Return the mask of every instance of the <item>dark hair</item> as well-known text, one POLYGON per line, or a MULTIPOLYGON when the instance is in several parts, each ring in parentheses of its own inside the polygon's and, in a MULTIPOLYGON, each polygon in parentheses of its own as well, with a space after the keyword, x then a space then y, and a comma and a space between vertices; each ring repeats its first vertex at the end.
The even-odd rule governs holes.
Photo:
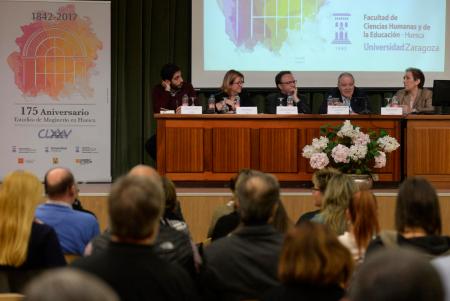
POLYGON ((161 178, 165 195, 165 208, 166 210, 171 211, 175 210, 177 206, 177 198, 176 189, 175 185, 172 180, 164 176, 161 178))
POLYGON ((426 179, 418 177, 412 177, 405 180, 400 187, 396 202, 395 217, 396 230, 401 233, 408 227, 419 228, 423 229, 428 235, 437 235, 441 234, 442 227, 441 223, 440 208, 437 195, 435 190, 432 186, 426 179))
POLYGON ((274 207, 280 202, 280 188, 277 179, 272 175, 263 173, 259 171, 252 171, 250 176, 240 177, 236 185, 236 194, 239 205, 238 209, 242 222, 247 225, 252 224, 262 224, 267 223, 269 219, 274 213, 274 207))
POLYGON ((339 285, 344 286, 350 278, 353 268, 353 260, 349 250, 340 243, 334 233, 324 225, 307 221, 297 226, 286 236, 281 253, 278 271, 280 281, 285 284, 308 283, 319 287, 325 285, 339 285))
POLYGON ((317 185, 319 190, 322 194, 324 194, 328 183, 331 178, 336 175, 340 174, 342 173, 338 170, 334 168, 325 168, 315 171, 312 177, 312 181, 315 186, 317 185))
POLYGON ((410 71, 412 75, 414 80, 420 80, 420 83, 418 84, 418 88, 422 89, 424 87, 425 79, 424 73, 419 69, 417 68, 413 68, 411 67, 407 69, 406 68, 405 73, 410 71))
POLYGON ((230 179, 230 190, 234 193, 236 189, 236 184, 240 176, 246 176, 251 175, 251 174, 253 170, 244 168, 246 169, 243 169, 239 170, 239 172, 230 179))
POLYGON ((176 65, 171 63, 167 63, 169 64, 164 65, 161 70, 160 73, 161 79, 164 80, 172 80, 173 77, 175 73, 181 70, 179 66, 176 65))
POLYGON ((278 88, 278 84, 281 84, 281 80, 284 75, 288 74, 292 74, 292 72, 290 71, 280 71, 275 77, 275 83, 278 88))
POLYGON ((142 176, 127 175, 121 178, 114 183, 108 199, 111 233, 122 239, 143 239, 148 237, 153 233, 162 213, 162 209, 164 205, 164 193, 161 183, 159 179, 142 176))
POLYGON ((44 184, 45 192, 48 196, 50 198, 55 198, 63 195, 75 184, 75 180, 73 174, 67 169, 58 167, 56 168, 51 169, 45 174, 44 179, 44 184), (54 183, 49 184, 48 179, 48 174, 57 169, 62 169, 66 171, 66 172, 63 177, 54 183))
POLYGON ((349 299, 353 301, 439 301, 444 300, 444 289, 438 273, 433 267, 431 263, 423 256, 412 250, 406 249, 397 248, 393 249, 386 249, 380 250, 367 258, 359 268, 351 287, 350 285, 349 299))

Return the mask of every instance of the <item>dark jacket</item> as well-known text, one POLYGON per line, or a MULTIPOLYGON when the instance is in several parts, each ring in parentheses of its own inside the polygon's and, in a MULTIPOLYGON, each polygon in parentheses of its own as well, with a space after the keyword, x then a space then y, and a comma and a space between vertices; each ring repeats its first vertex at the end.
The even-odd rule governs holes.
MULTIPOLYGON (((282 105, 286 107, 287 101, 287 99, 288 95, 277 92, 279 93, 275 93, 269 94, 266 98, 266 106, 265 113, 270 114, 276 114, 276 107, 279 106, 280 101, 279 98, 283 98, 282 101, 282 105)), ((297 106, 299 115, 300 114, 302 113, 306 114, 310 114, 311 110, 304 99, 303 95, 298 94, 300 101, 296 104, 294 100, 294 106, 297 106)))
MULTIPOLYGON (((243 90, 239 95, 240 101, 240 106, 244 107, 248 107, 255 106, 255 105, 252 100, 251 101, 250 95, 247 91, 243 90)), ((223 101, 224 98, 228 98, 229 96, 228 94, 222 91, 214 95, 215 97, 215 102, 218 103, 218 102, 223 101)), ((227 104, 229 108, 229 111, 231 111, 231 106, 227 104)), ((217 112, 220 113, 222 112, 217 112)))
MULTIPOLYGON (((354 90, 350 103, 352 111, 359 114, 360 113, 364 110, 366 106, 369 111, 370 107, 368 102, 369 100, 367 94, 362 89, 355 87, 354 90)), ((327 114, 328 98, 337 98, 342 101, 342 96, 339 89, 336 87, 329 91, 328 95, 327 96, 322 103, 320 110, 320 114, 327 114)))
POLYGON ((308 301, 339 301, 344 297, 345 293, 344 289, 337 285, 332 285, 324 286, 308 284, 292 284, 290 285, 282 285, 275 288, 268 292, 261 300, 264 301, 293 301, 297 300, 308 301))

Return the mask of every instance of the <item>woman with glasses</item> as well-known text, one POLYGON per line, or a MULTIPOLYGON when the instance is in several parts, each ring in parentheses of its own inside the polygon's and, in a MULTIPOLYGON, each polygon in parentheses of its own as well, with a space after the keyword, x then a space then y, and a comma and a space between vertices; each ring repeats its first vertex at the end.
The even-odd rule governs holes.
POLYGON ((236 107, 243 106, 252 106, 248 93, 242 91, 244 83, 244 76, 241 72, 234 70, 229 70, 225 75, 222 84, 221 88, 221 92, 215 95, 216 103, 216 111, 219 113, 233 113, 236 111, 236 107))

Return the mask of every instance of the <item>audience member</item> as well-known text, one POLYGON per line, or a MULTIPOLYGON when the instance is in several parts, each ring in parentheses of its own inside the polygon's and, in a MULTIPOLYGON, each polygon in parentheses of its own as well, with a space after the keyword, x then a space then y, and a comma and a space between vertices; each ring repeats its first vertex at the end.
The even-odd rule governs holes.
POLYGON ((97 220, 93 215, 72 209, 72 205, 77 194, 75 181, 71 172, 67 169, 60 167, 49 170, 46 174, 44 179, 45 189, 48 199, 45 203, 39 206, 36 211, 36 217, 40 220, 54 228, 56 232, 61 246, 64 253, 82 255, 86 246, 90 240, 99 234, 99 226, 97 220))
POLYGON ((439 274, 444 288, 445 294, 445 299, 446 301, 450 301, 450 255, 446 256, 439 257, 433 260, 432 261, 433 266, 435 267, 439 274))
POLYGON ((349 204, 350 200, 358 190, 358 186, 354 182, 348 175, 343 174, 339 174, 332 177, 329 181, 324 195, 322 208, 320 213, 315 216, 312 221, 327 225, 336 235, 342 235, 347 229, 347 223, 345 214, 349 204))
POLYGON ((162 181, 163 187, 165 194, 165 210, 162 219, 162 223, 167 225, 176 230, 181 231, 190 236, 190 234, 188 226, 184 220, 181 210, 180 204, 177 198, 176 188, 174 183, 170 179, 166 177, 162 177, 162 181))
POLYGON ((326 114, 328 107, 328 99, 335 99, 339 101, 342 105, 349 107, 350 113, 363 113, 365 109, 370 110, 368 103, 368 97, 366 93, 362 90, 355 86, 355 80, 352 74, 347 72, 339 74, 337 88, 332 89, 329 93, 328 97, 324 100, 320 109, 320 114, 326 114))
POLYGON ((213 298, 221 300, 247 299, 260 298, 265 291, 278 284, 276 277, 277 264, 282 243, 283 235, 268 223, 280 202, 280 191, 279 184, 274 176, 257 171, 252 171, 251 175, 240 177, 236 186, 236 193, 239 212, 242 226, 230 235, 214 242, 205 249, 205 259, 207 267, 204 286, 207 298, 213 298))
POLYGON ((9 291, 18 292, 26 281, 41 269, 60 266, 64 266, 66 263, 55 232, 50 226, 43 224, 35 219, 35 209, 42 199, 43 190, 42 185, 36 176, 29 172, 25 171, 15 171, 5 176, 0 191, 0 270, 7 279, 4 279, 5 285, 9 287, 1 287, 0 291, 9 291))
POLYGON ((47 301, 51 300, 66 301, 73 301, 77 300, 90 301, 119 301, 119 297, 117 295, 108 285, 98 278, 92 275, 79 270, 65 268, 47 272, 34 279, 25 289, 25 301, 47 301))
POLYGON ((377 203, 375 195, 369 190, 362 190, 350 199, 349 207, 347 211, 347 218, 349 225, 348 231, 347 231, 342 235, 338 237, 339 240, 343 245, 349 249, 356 263, 360 263, 363 261, 366 249, 373 237, 379 233, 380 229, 377 214, 377 203))
MULTIPOLYGON (((326 168, 315 171, 312 177, 313 188, 312 189, 312 194, 314 202, 314 206, 320 208, 322 207, 322 202, 323 198, 328 182, 331 178, 331 177, 341 173, 337 169, 331 168, 326 168)), ((296 224, 298 224, 304 221, 309 221, 315 217, 316 215, 320 213, 320 209, 304 213, 298 220, 296 224)))
POLYGON ((276 114, 276 107, 281 105, 283 106, 287 106, 287 99, 290 95, 292 97, 293 101, 292 105, 297 107, 299 113, 310 114, 311 110, 305 101, 298 93, 297 85, 297 81, 293 75, 291 71, 282 71, 277 74, 275 78, 275 82, 278 92, 276 93, 269 94, 266 99, 266 113, 272 114, 276 114))
POLYGON ((103 252, 86 257, 74 262, 73 266, 87 271, 99 277, 108 283, 118 294, 122 300, 195 300, 196 296, 192 281, 185 270, 158 257, 155 253, 153 245, 158 233, 158 229, 164 206, 164 194, 160 178, 157 174, 152 177, 132 175, 120 178, 113 186, 108 201, 111 237, 111 241, 103 252))
POLYGON ((438 273, 426 259, 422 256, 411 250, 403 249, 392 249, 377 252, 365 260, 356 274, 350 288, 349 299, 353 301, 439 301, 444 300, 444 291, 438 273))
POLYGON ((352 257, 347 249, 339 243, 334 233, 332 233, 326 226, 306 221, 299 225, 288 234, 284 242, 283 248, 281 253, 278 271, 279 278, 282 284, 269 292, 266 295, 262 300, 332 300, 341 300, 345 293, 344 289, 351 276, 353 265, 352 257))
POLYGON ((436 191, 429 182, 425 179, 417 177, 412 177, 405 180, 401 185, 397 196, 395 214, 395 223, 396 231, 384 231, 374 240, 369 245, 367 251, 367 256, 375 250, 383 246, 388 248, 409 247, 414 248, 431 258, 435 256, 450 254, 450 237, 446 236, 441 236, 441 231, 442 227, 441 222, 440 207, 436 191))
POLYGON ((420 69, 414 68, 408 68, 405 72, 403 79, 404 89, 399 90, 395 95, 399 102, 400 106, 402 106, 405 113, 419 112, 434 111, 434 107, 432 105, 432 91, 428 89, 424 88, 425 78, 424 73, 420 69))
POLYGON ((253 106, 249 97, 248 93, 241 91, 244 84, 244 76, 241 72, 234 70, 228 70, 224 77, 221 88, 221 92, 215 95, 216 103, 216 111, 220 113, 231 113, 236 111, 236 105, 239 98, 239 106, 253 106))

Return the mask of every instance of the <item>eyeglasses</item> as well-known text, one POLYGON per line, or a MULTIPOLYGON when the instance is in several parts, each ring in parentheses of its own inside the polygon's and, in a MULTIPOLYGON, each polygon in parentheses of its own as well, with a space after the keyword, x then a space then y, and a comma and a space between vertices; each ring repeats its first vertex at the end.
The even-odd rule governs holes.
POLYGON ((283 83, 282 81, 281 84, 287 84, 285 85, 292 84, 296 84, 297 82, 297 80, 292 80, 294 81, 288 81, 283 83))
POLYGON ((243 85, 244 83, 244 81, 241 81, 237 82, 231 84, 233 85, 243 85))

